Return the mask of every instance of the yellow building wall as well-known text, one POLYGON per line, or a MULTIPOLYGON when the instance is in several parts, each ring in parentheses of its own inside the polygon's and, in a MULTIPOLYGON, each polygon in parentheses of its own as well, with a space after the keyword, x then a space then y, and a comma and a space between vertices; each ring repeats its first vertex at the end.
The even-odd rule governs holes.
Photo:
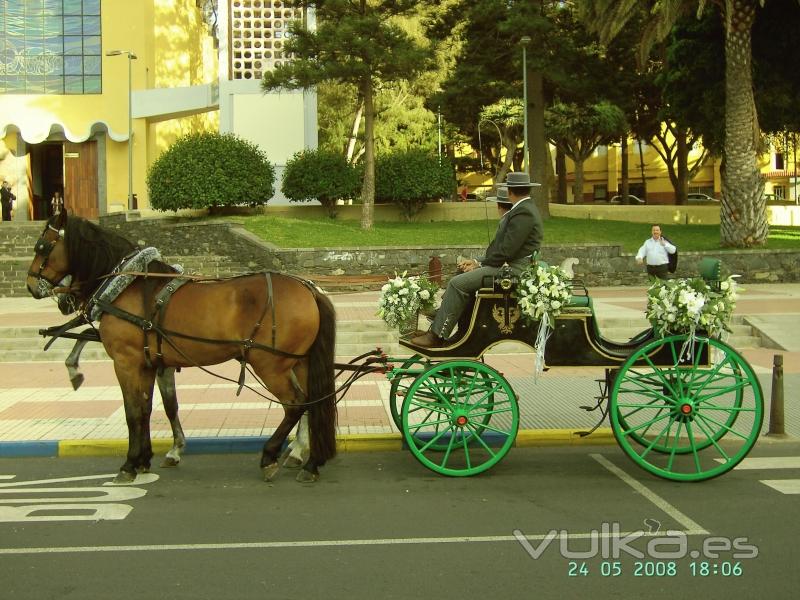
MULTIPOLYGON (((674 203, 675 194, 666 166, 658 153, 648 144, 643 145, 641 157, 638 142, 631 138, 627 144, 628 158, 628 176, 630 184, 641 184, 642 180, 641 164, 643 161, 648 202, 659 204, 674 203)), ((597 150, 584 163, 584 175, 583 198, 576 199, 578 203, 593 200, 594 185, 607 185, 608 199, 621 191, 622 173, 621 146, 615 144, 607 147, 606 151, 597 150)), ((713 186, 715 191, 719 193, 718 176, 718 161, 708 160, 689 184, 690 188, 704 188, 713 186)), ((575 163, 567 157, 568 196, 573 202, 571 185, 574 180, 575 163)), ((689 157, 690 168, 701 155, 700 151, 692 151, 689 157)))
MULTIPOLYGON (((113 2, 114 11, 104 11, 103 19, 105 48, 133 48, 139 59, 133 62, 133 90, 182 87, 211 83, 216 80, 218 69, 217 55, 209 29, 195 0, 152 0, 147 2, 113 2), (105 30, 107 19, 112 21, 105 30), (130 21, 135 25, 128 27, 130 21)), ((218 112, 214 112, 161 121, 133 119, 133 190, 138 199, 138 208, 149 207, 146 179, 147 170, 163 151, 182 135, 199 131, 218 131, 218 112)), ((123 210, 127 204, 127 142, 109 142, 107 148, 108 211, 123 210)), ((114 81, 115 104, 122 107, 123 128, 127 131, 127 72, 123 57, 105 57, 104 62, 104 81, 114 81), (121 60, 113 65, 109 60, 121 60)))

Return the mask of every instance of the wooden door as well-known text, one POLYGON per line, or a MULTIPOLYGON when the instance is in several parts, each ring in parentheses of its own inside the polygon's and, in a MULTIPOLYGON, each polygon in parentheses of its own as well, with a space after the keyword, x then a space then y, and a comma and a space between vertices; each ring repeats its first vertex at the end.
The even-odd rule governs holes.
POLYGON ((91 219, 97 218, 99 214, 98 199, 97 142, 92 140, 81 143, 64 142, 64 194, 65 208, 72 214, 91 219))

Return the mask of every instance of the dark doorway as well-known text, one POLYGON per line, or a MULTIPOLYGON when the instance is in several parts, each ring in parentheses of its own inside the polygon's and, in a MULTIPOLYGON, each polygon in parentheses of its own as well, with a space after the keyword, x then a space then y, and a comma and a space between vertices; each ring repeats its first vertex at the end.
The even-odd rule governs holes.
POLYGON ((31 206, 34 220, 44 220, 53 214, 50 203, 55 191, 60 192, 63 198, 64 178, 63 142, 45 142, 40 144, 30 145, 32 195, 31 206))

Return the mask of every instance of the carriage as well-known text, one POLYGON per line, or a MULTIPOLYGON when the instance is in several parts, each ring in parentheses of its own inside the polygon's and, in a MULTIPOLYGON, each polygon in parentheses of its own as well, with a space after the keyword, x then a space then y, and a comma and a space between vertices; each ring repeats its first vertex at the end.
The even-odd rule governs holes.
MULTIPOLYGON (((763 397, 760 384, 751 366, 735 349, 717 338, 683 335, 660 337, 650 328, 623 344, 606 339, 600 331, 591 298, 586 287, 574 281, 571 304, 556 318, 554 330, 545 352, 546 369, 562 366, 605 368, 596 405, 601 417, 591 434, 607 416, 620 449, 638 465, 656 476, 675 481, 700 481, 723 474, 737 465, 748 453, 760 434, 763 418, 763 397)), ((475 294, 475 303, 459 325, 460 333, 443 348, 420 348, 401 338, 400 344, 413 352, 409 358, 388 358, 386 362, 399 364, 389 370, 391 414, 409 450, 425 467, 447 476, 470 476, 487 470, 499 462, 514 444, 519 422, 519 401, 508 379, 482 360, 488 350, 502 341, 514 341, 534 347, 538 325, 520 318, 511 273, 502 271, 475 294)), ((703 259, 700 273, 713 285, 719 281, 719 260, 703 259)))
MULTIPOLYGON (((175 441, 163 464, 176 466, 185 442, 178 415, 173 372, 182 367, 211 365, 233 358, 241 362, 240 391, 248 368, 284 407, 285 417, 263 448, 261 465, 265 480, 273 480, 286 455, 279 458, 286 437, 305 412, 309 414, 307 441, 301 428, 295 443, 307 443, 310 454, 297 479, 310 483, 319 477, 318 467, 335 454, 335 406, 356 379, 378 371, 390 378, 390 412, 410 451, 425 467, 447 476, 469 476, 484 472, 499 462, 514 444, 519 424, 518 398, 509 380, 482 360, 488 349, 507 340, 535 346, 539 326, 520 318, 513 275, 507 269, 485 283, 459 325, 460 334, 445 347, 428 350, 401 339, 410 355, 389 358, 379 348, 345 363, 334 363, 335 315, 330 301, 310 283, 281 273, 256 273, 224 280, 196 280, 155 259, 132 267, 132 243, 91 223, 62 213, 50 219, 36 245, 26 285, 35 298, 49 297, 61 289, 62 297, 76 297, 82 305, 77 317, 62 326, 41 330, 43 336, 76 338, 76 347, 68 361, 74 386, 81 385, 76 369, 81 348, 87 342, 102 342, 113 362, 122 390, 129 430, 129 449, 117 479, 124 482, 149 469, 152 452, 149 427, 154 382, 158 382, 175 441), (109 298, 109 273, 129 281, 109 298), (334 380, 346 371, 351 373, 336 390, 334 380), (78 333, 71 330, 87 322, 91 326, 78 333)), ((747 361, 724 341, 703 335, 658 337, 651 328, 625 343, 609 341, 599 330, 591 298, 586 288, 574 281, 570 305, 558 316, 544 355, 545 367, 580 366, 604 368, 597 406, 603 419, 608 415, 613 433, 622 450, 638 465, 656 476, 677 481, 702 481, 729 471, 745 457, 759 436, 763 419, 763 395, 757 378, 747 361)), ((719 262, 705 263, 710 279, 719 279, 719 262)))

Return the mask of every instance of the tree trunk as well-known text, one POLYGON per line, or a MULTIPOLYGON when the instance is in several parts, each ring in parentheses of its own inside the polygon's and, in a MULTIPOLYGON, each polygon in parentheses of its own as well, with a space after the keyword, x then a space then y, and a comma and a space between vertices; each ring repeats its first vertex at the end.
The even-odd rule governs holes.
POLYGON ((530 157, 529 170, 532 181, 542 184, 532 188, 531 196, 536 204, 542 219, 548 219, 550 215, 549 210, 549 188, 547 175, 548 171, 548 151, 544 120, 545 106, 542 71, 537 70, 529 73, 527 78, 528 90, 529 136, 529 149, 530 157))
POLYGON ((621 189, 617 191, 622 197, 624 202, 629 194, 629 158, 627 146, 628 146, 628 136, 626 132, 621 139, 621 189))
POLYGON ((362 208, 361 229, 371 229, 373 223, 375 191, 375 163, 374 140, 374 115, 373 92, 371 78, 367 76, 362 82, 362 92, 364 99, 365 129, 365 139, 364 143, 365 153, 365 170, 362 188, 362 208))
POLYGON ((494 182, 495 186, 504 182, 507 174, 512 167, 517 144, 514 140, 508 137, 503 137, 501 140, 501 146, 505 147, 506 153, 505 158, 502 163, 499 170, 496 174, 494 182))
POLYGON ((584 172, 584 163, 583 159, 577 159, 573 158, 575 166, 575 180, 573 186, 573 201, 577 204, 583 203, 583 194, 584 172))
POLYGON ((686 205, 688 202, 688 177, 689 173, 688 164, 688 157, 689 151, 687 141, 687 130, 683 127, 676 127, 675 131, 676 139, 677 180, 676 193, 676 205, 686 205))
POLYGON ((637 139, 639 154, 640 162, 640 166, 642 186, 642 199, 646 199, 647 194, 647 190, 645 170, 645 166, 643 156, 642 139, 637 139))
POLYGON ((556 146, 556 167, 558 182, 557 188, 558 190, 558 194, 557 201, 563 204, 567 204, 567 179, 566 154, 561 146, 556 146))
POLYGON ((768 234, 765 200, 763 195, 764 183, 760 176, 757 161, 757 150, 759 131, 753 93, 752 70, 752 26, 755 18, 756 0, 726 0, 724 20, 725 24, 726 79, 725 124, 725 170, 722 176, 721 231, 721 245, 729 247, 749 247, 765 244, 768 234))

